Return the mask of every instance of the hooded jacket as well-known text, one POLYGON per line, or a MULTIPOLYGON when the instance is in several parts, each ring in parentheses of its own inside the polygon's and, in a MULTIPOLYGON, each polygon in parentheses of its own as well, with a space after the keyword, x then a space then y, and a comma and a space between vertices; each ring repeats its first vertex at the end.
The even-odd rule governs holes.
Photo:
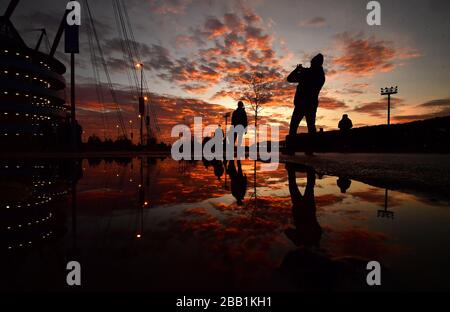
POLYGON ((287 81, 291 83, 298 83, 293 105, 308 109, 317 109, 319 93, 325 82, 325 76, 323 68, 323 55, 319 53, 311 61, 311 67, 309 68, 298 67, 287 76, 287 81))

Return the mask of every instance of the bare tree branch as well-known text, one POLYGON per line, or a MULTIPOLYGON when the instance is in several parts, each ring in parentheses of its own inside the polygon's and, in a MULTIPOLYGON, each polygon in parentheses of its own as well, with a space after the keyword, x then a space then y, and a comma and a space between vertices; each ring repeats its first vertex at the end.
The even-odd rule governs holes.
POLYGON ((257 126, 258 115, 263 109, 263 104, 269 102, 273 95, 271 84, 274 82, 270 81, 265 81, 263 72, 254 72, 244 77, 243 76, 241 80, 243 84, 238 91, 239 91, 240 95, 238 100, 243 100, 250 104, 250 106, 255 115, 255 129, 257 126))

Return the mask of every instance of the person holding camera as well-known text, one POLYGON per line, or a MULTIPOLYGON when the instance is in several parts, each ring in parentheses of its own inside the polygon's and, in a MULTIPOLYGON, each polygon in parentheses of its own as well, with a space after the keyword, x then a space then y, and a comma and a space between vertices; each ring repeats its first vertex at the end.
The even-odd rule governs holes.
POLYGON ((289 134, 286 141, 288 150, 288 153, 293 153, 294 139, 301 121, 305 116, 308 129, 309 137, 309 145, 306 150, 308 154, 312 153, 314 136, 316 129, 315 123, 316 119, 316 114, 319 102, 319 94, 325 82, 325 74, 322 66, 324 58, 320 53, 311 59, 311 68, 305 68, 300 64, 291 72, 287 78, 288 83, 298 83, 297 87, 294 102, 295 107, 292 116, 290 124, 289 134))

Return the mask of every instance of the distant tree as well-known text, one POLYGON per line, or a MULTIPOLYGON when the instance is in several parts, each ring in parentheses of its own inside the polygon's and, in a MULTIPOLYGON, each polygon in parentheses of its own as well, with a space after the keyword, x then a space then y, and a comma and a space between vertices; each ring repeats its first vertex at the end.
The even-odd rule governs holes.
POLYGON ((267 80, 264 77, 264 73, 260 72, 254 72, 242 78, 243 86, 240 91, 241 93, 240 100, 243 100, 250 104, 251 109, 254 113, 255 117, 254 124, 256 130, 258 123, 258 115, 263 109, 262 105, 270 101, 273 96, 272 87, 273 81, 267 80))
POLYGON ((90 135, 87 141, 88 145, 95 146, 100 146, 102 143, 101 139, 95 134, 90 135))
POLYGON ((233 93, 235 96, 235 100, 241 100, 250 105, 250 109, 254 114, 254 128, 255 143, 257 139, 257 130, 259 114, 263 109, 263 105, 270 101, 274 95, 272 90, 274 90, 275 82, 273 78, 270 78, 261 71, 252 71, 254 72, 242 74, 237 80, 239 84, 237 88, 234 88, 233 93))

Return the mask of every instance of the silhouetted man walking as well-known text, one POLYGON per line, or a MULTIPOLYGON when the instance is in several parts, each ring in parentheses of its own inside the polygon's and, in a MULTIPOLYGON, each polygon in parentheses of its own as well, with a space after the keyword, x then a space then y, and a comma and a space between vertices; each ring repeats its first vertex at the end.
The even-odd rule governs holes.
MULTIPOLYGON (((319 102, 318 100, 319 94, 325 82, 325 76, 323 68, 323 55, 319 53, 311 60, 311 68, 303 68, 301 64, 297 66, 295 70, 291 72, 287 78, 287 81, 291 83, 298 83, 294 101, 295 106, 291 120, 289 134, 287 141, 288 149, 292 154, 293 140, 297 132, 298 127, 304 116, 307 122, 308 132, 310 135, 310 144, 313 139, 313 137, 316 132, 315 122, 316 118, 316 113, 319 102)), ((312 152, 310 147, 308 152, 312 152)))

